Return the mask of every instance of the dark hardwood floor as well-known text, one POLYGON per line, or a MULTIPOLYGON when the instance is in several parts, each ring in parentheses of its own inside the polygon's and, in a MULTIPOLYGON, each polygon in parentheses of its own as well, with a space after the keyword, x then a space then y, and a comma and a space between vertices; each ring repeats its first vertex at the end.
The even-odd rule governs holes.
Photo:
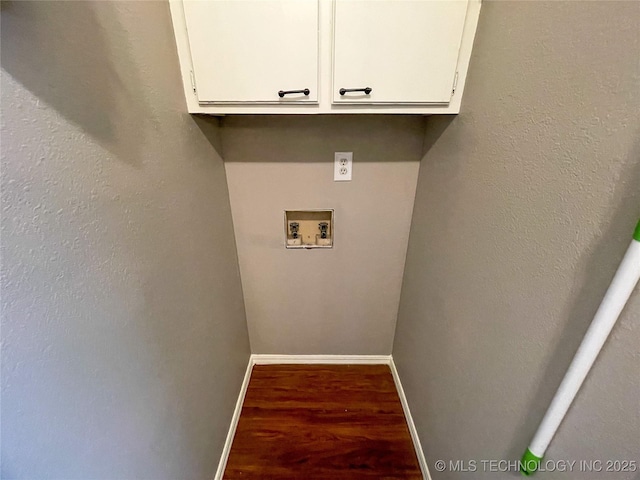
POLYGON ((389 367, 384 365, 255 365, 253 371, 223 479, 337 479, 422 479, 418 463, 400 402, 389 367))

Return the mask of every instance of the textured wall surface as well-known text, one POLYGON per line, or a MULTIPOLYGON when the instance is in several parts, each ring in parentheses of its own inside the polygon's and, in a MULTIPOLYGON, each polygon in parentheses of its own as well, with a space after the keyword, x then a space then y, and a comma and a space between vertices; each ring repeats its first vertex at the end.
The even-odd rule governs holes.
POLYGON ((223 162, 216 151, 216 125, 200 125, 186 114, 167 2, 2 2, 2 479, 143 479, 210 478, 214 475, 248 359, 249 347, 223 162))
POLYGON ((225 118, 222 129, 223 151, 229 187, 252 350, 257 353, 302 354, 390 354, 392 346, 418 169, 424 135, 424 119, 417 116, 339 116, 289 117, 255 116, 225 118), (328 250, 285 250, 284 245, 284 209, 335 208, 335 248, 328 250), (354 151, 353 181, 333 182, 334 151, 354 151))
MULTIPOLYGON (((534 433, 628 245, 640 210, 640 2, 484 2, 461 114, 454 119, 431 117, 427 125, 426 152, 421 165, 395 342, 393 351, 434 479, 516 478, 512 474, 435 472, 434 460, 519 459, 534 433)), ((546 455, 550 460, 640 460, 640 356, 640 292, 637 288, 546 455)), ((639 473, 545 473, 544 479, 636 479, 639 473)))

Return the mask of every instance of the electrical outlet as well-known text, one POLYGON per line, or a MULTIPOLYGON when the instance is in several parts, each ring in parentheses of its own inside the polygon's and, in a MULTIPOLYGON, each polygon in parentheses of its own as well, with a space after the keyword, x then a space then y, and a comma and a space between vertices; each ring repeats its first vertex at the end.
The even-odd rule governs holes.
POLYGON ((352 177, 352 166, 353 152, 335 152, 334 157, 334 181, 351 181, 352 177))

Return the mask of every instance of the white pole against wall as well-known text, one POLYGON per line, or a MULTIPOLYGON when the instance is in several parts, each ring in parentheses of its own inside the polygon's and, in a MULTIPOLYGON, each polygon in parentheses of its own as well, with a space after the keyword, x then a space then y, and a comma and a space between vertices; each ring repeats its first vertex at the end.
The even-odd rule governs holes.
POLYGON ((551 441, 577 393, 640 278, 640 221, 639 221, 630 245, 595 315, 593 320, 564 377, 529 447, 525 452, 521 461, 521 473, 526 476, 533 474, 538 468, 543 457, 551 441))

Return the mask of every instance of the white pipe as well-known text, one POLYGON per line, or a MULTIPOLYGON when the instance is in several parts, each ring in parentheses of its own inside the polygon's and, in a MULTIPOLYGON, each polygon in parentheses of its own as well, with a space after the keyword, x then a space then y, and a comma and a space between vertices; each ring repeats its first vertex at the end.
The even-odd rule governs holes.
POLYGON ((630 245, 593 319, 591 324, 564 377, 529 447, 522 458, 521 471, 525 476, 530 475, 536 471, 551 441, 588 373, 591 368, 624 307, 640 278, 640 222, 639 222, 630 245))

